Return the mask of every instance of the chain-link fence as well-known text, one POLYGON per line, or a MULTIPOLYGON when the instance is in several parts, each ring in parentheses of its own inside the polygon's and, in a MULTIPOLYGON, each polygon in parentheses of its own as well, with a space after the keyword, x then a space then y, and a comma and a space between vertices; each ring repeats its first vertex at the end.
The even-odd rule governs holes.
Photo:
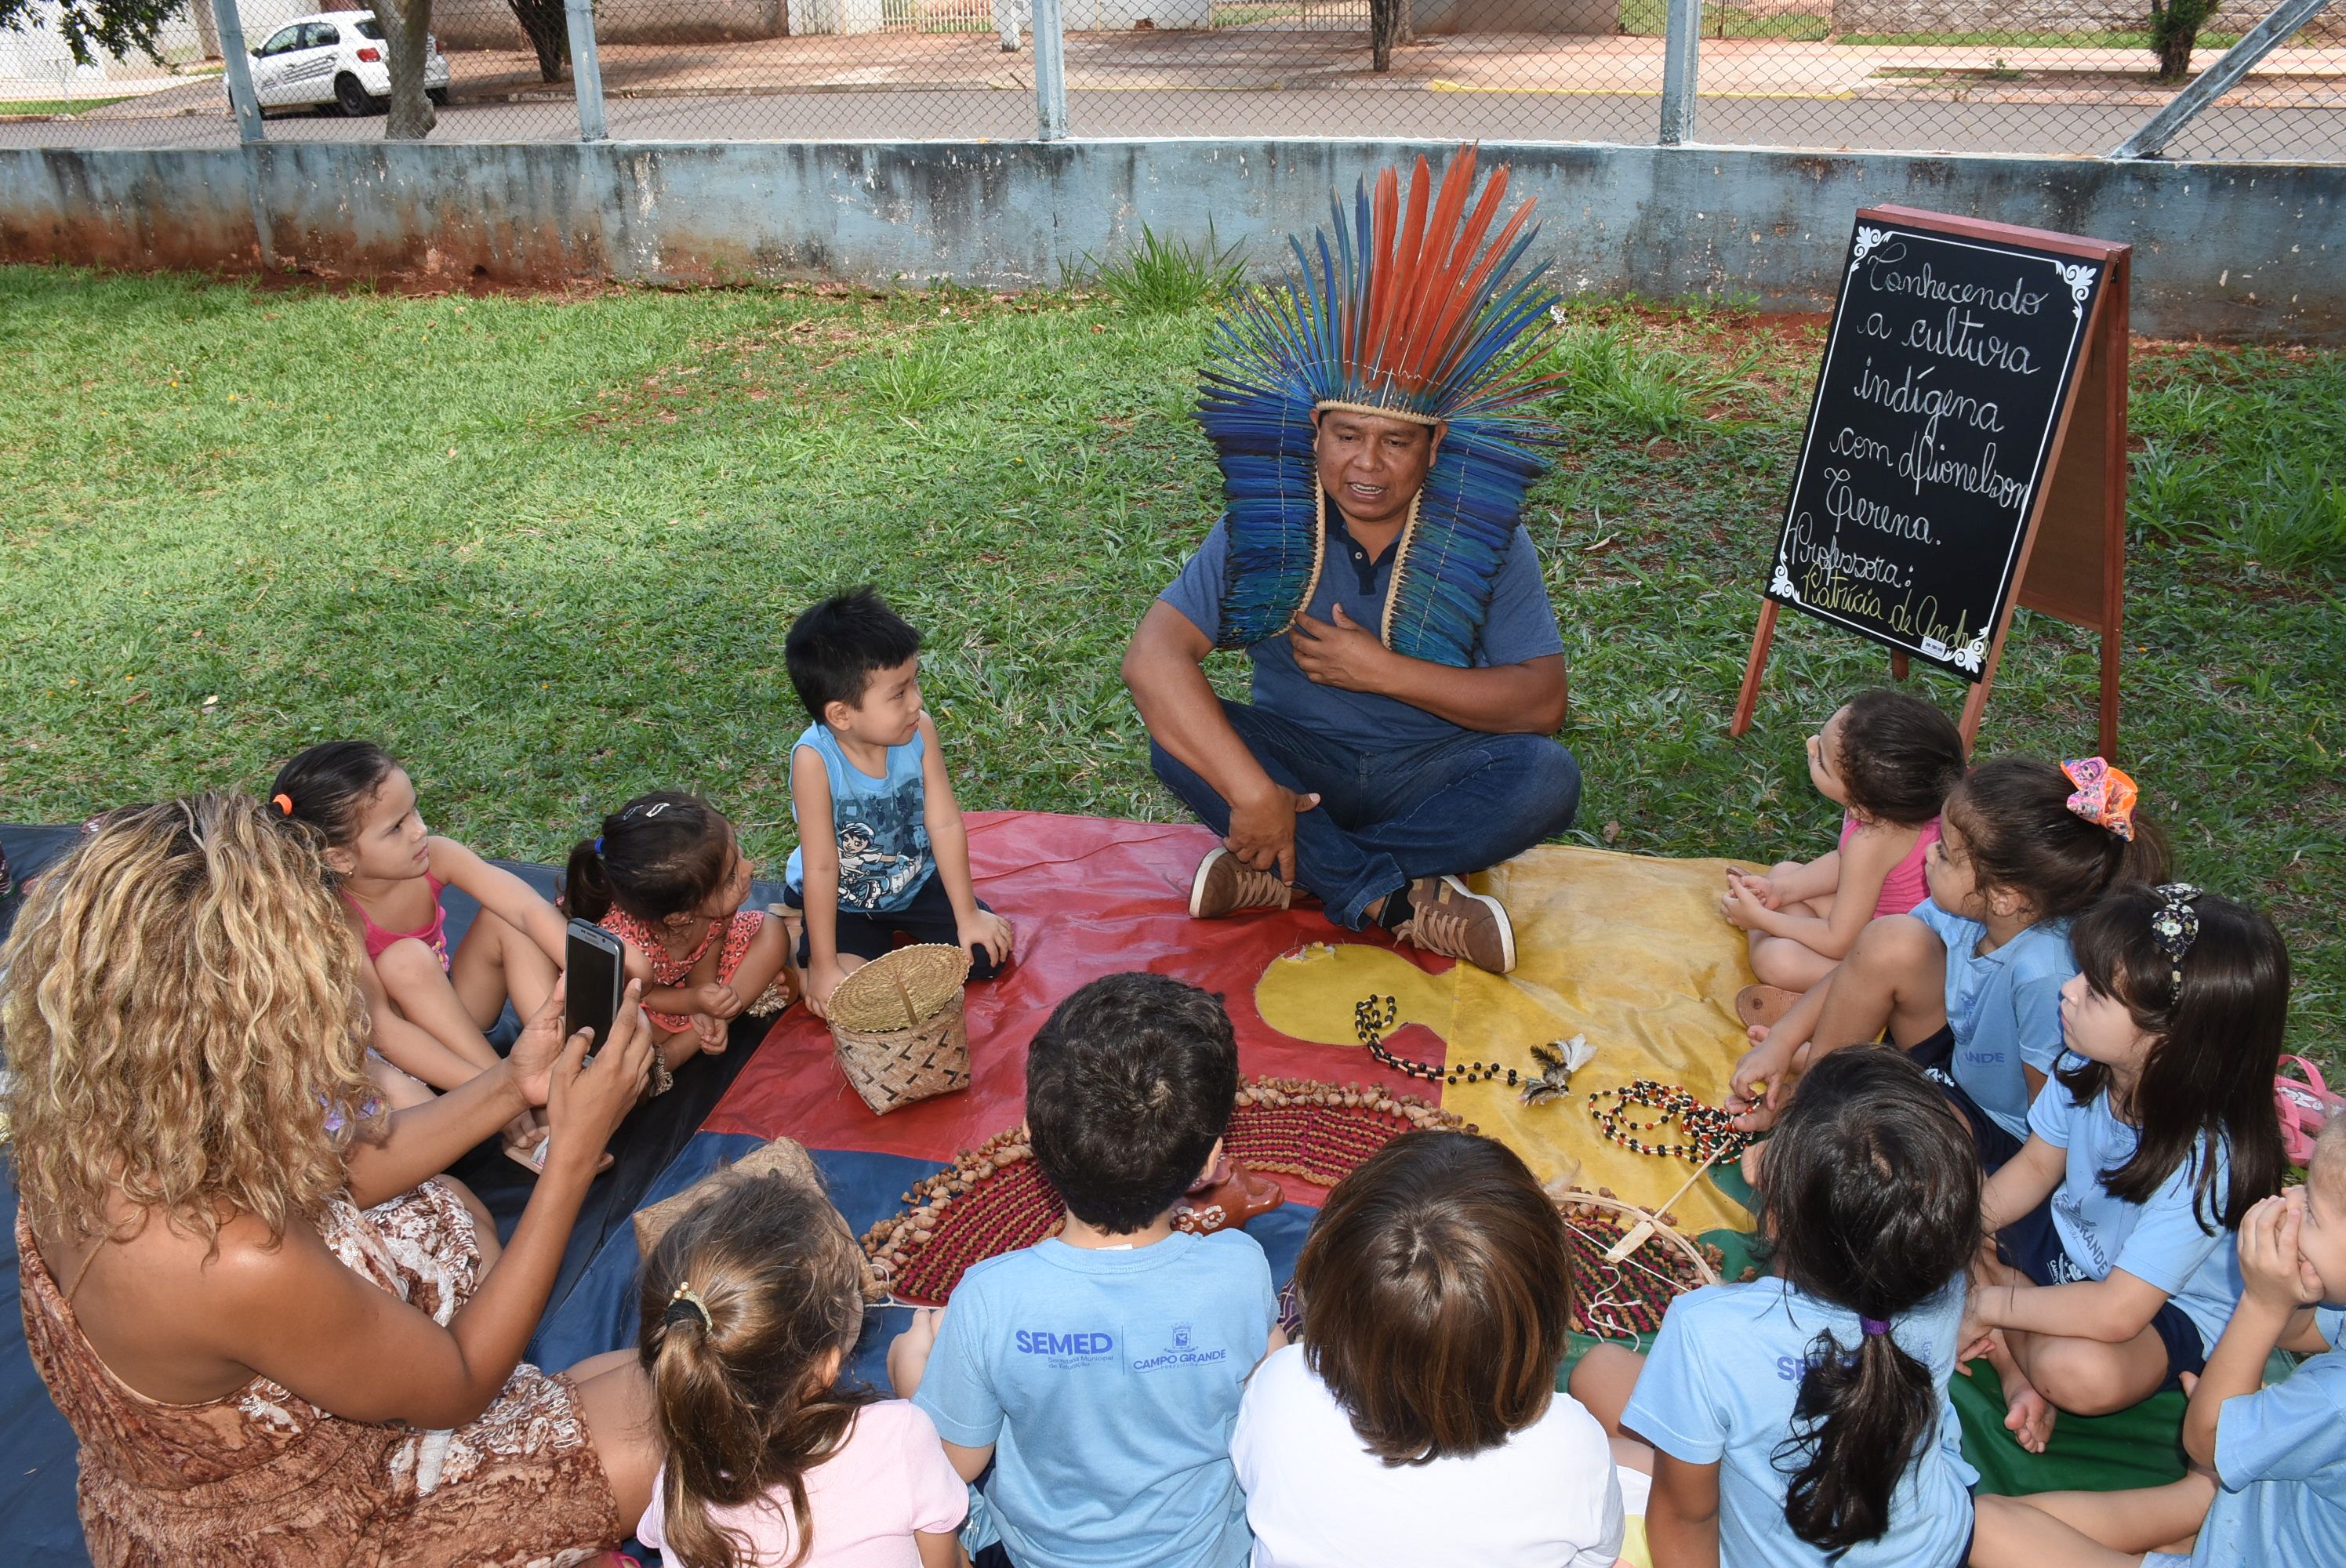
MULTIPOLYGON (((566 12, 563 0, 435 0, 428 83, 444 101, 435 139, 566 139, 582 130, 570 30, 590 25, 603 127, 622 140, 1024 138, 1048 132, 1077 136, 1409 137, 2004 153, 2100 156, 2120 146, 2267 15, 2263 2, 2218 8, 2191 37, 2155 39, 2146 0, 604 0, 566 12)), ((0 33, 0 143, 153 146, 234 140, 208 0, 167 29, 167 67, 140 60, 59 74, 55 36, 0 33)), ((2168 141, 2168 157, 2346 159, 2346 5, 2331 5, 2311 17, 2168 141)), ((269 137, 380 137, 379 28, 369 12, 304 13, 301 0, 241 0, 242 30, 269 137)))

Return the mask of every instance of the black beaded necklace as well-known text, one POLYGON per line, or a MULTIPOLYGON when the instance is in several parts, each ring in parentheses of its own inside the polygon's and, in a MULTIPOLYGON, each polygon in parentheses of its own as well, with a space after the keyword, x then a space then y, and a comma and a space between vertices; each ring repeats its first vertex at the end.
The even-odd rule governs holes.
POLYGON ((1730 1113, 1704 1105, 1685 1088, 1641 1078, 1622 1088, 1595 1091, 1588 1097, 1588 1107, 1606 1137, 1638 1154, 1704 1161, 1738 1156, 1754 1136, 1733 1127, 1730 1113), (1677 1143, 1645 1142, 1634 1135, 1658 1133, 1675 1117, 1687 1138, 1677 1143), (1641 1105, 1658 1113, 1649 1122, 1629 1121, 1628 1107, 1641 1105), (1610 1097, 1616 1104, 1603 1108, 1599 1103, 1610 1097))
POLYGON ((1519 1084, 1518 1070, 1495 1064, 1449 1064, 1446 1068, 1399 1057, 1383 1046, 1383 1035, 1392 1029, 1398 1017, 1397 1000, 1392 996, 1372 996, 1356 1004, 1355 1023, 1357 1039, 1379 1063, 1411 1078, 1433 1084, 1454 1084, 1503 1080, 1510 1088, 1519 1084))

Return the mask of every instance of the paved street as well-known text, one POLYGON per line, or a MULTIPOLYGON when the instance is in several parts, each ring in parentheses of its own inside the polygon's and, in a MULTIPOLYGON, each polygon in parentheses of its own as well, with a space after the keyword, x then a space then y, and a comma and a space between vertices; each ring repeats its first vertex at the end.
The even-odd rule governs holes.
MULTIPOLYGON (((1655 137, 1661 69, 1658 40, 1637 37, 1428 39, 1398 51, 1392 73, 1375 76, 1351 35, 1243 29, 1072 35, 1066 42, 1071 127, 1078 137, 1375 136, 1645 142, 1655 137)), ((1843 46, 1772 40, 1703 41, 1698 139, 1722 144, 2069 155, 2104 154, 2157 110, 2172 92, 2148 81, 2143 51, 1843 46)), ((989 33, 780 38, 725 45, 603 46, 611 134, 640 140, 1024 137, 1035 132, 1030 56, 1001 54, 989 33)), ((2346 47, 2294 47, 2280 52, 2169 150, 2176 157, 2346 159, 2346 47)), ((468 51, 454 56, 456 101, 442 113, 434 140, 560 140, 576 135, 566 85, 546 85, 525 54, 468 51)), ((0 121, 0 146, 223 146, 234 139, 218 80, 189 81, 71 120, 0 121)), ((269 136, 281 139, 376 139, 382 123, 286 112, 270 117, 269 136)))

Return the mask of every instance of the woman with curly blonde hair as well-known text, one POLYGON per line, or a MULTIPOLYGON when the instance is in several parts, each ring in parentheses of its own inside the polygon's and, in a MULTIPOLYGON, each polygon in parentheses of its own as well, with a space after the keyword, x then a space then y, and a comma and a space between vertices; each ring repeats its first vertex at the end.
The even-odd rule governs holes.
POLYGON ((574 1563, 617 1542, 645 1507, 658 1461, 646 1383, 629 1351, 593 1359, 554 1377, 521 1362, 598 1156, 645 1084, 650 1035, 631 1004, 590 1062, 586 1033, 562 1040, 559 991, 530 1022, 509 1060, 425 1105, 385 1114, 366 1079, 358 952, 314 848, 274 828, 257 801, 212 793, 112 815, 36 888, 0 959, 0 1033, 6 1039, 20 1207, 16 1236, 28 1349, 80 1443, 79 1512, 96 1563, 574 1563), (468 1193, 433 1175, 523 1111, 543 1105, 553 1126, 546 1171, 505 1248, 468 1193))

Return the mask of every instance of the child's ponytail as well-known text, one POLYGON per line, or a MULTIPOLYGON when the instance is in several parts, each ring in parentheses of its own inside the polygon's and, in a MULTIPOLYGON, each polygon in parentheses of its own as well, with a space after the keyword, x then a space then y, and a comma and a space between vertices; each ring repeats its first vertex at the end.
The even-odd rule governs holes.
POLYGON ((382 747, 365 741, 332 741, 310 747, 285 763, 273 779, 268 799, 270 817, 290 828, 313 835, 312 841, 321 848, 344 848, 358 836, 364 814, 377 792, 399 765, 382 747))
POLYGON ((862 1253, 846 1225, 821 1191, 787 1176, 736 1177, 675 1223, 646 1265, 641 1288, 639 1359, 651 1382, 658 1429, 668 1451, 660 1500, 669 1555, 692 1568, 743 1568, 749 1543, 715 1521, 711 1512, 765 1499, 788 1505, 797 1549, 786 1568, 803 1563, 814 1545, 805 1473, 842 1448, 870 1392, 832 1386, 862 1327, 862 1253))
POLYGON ((1973 1143, 1941 1094, 1902 1054, 1888 1047, 1858 1047, 1831 1054, 1805 1074, 1768 1149, 1760 1195, 1780 1274, 1799 1292, 1859 1315, 1855 1344, 1831 1331, 1820 1335, 1807 1352, 1796 1402, 1796 1425, 1775 1456, 1790 1476, 1784 1513, 1794 1534, 1822 1550, 1838 1553, 1885 1532, 1892 1492, 1918 1452, 1936 1439, 1941 1405, 1929 1369, 1892 1337, 1896 1322, 1958 1283, 1981 1238, 1980 1174, 1973 1143))
POLYGON ((2036 759, 1997 758, 1976 767, 1947 801, 1947 813, 1963 836, 1980 886, 2013 889, 2026 898, 2036 920, 2068 919, 2085 909, 2109 888, 2124 881, 2158 881, 2167 872, 2164 837, 2138 804, 2131 778, 2096 757, 2055 765, 2036 759))
POLYGON ((1786 1448, 1809 1456, 1789 1481, 1786 1521, 1800 1539, 1827 1552, 1838 1552, 1881 1536, 1889 1528, 1888 1502, 1923 1441, 1932 1436, 1939 1402, 1930 1370, 1891 1339, 1886 1320, 1868 1320, 1853 1358, 1828 1332, 1810 1347, 1796 1400, 1794 1428, 1786 1448))
MULTIPOLYGON (((693 1300, 675 1299, 662 1310, 649 1369, 654 1399, 665 1432, 690 1434, 690 1441, 669 1444, 661 1484, 665 1544, 678 1562, 699 1568, 737 1568, 750 1543, 712 1519, 711 1508, 740 1506, 758 1499, 766 1443, 763 1413, 736 1387, 717 1345, 714 1319, 695 1291, 693 1300)), ((802 1489, 792 1495, 792 1515, 803 1538, 809 1521, 802 1489)), ((655 1341, 648 1330, 647 1348, 655 1341)))
POLYGON ((599 921, 611 908, 614 901, 608 875, 602 860, 603 836, 577 840, 569 853, 562 883, 562 907, 569 917, 592 921, 599 921))
POLYGON ((660 790, 638 797, 604 820, 596 837, 579 840, 570 852, 564 881, 565 907, 573 917, 597 921, 615 905, 645 921, 655 922, 696 909, 723 887, 733 871, 734 834, 729 820, 706 802, 686 791, 660 790))

